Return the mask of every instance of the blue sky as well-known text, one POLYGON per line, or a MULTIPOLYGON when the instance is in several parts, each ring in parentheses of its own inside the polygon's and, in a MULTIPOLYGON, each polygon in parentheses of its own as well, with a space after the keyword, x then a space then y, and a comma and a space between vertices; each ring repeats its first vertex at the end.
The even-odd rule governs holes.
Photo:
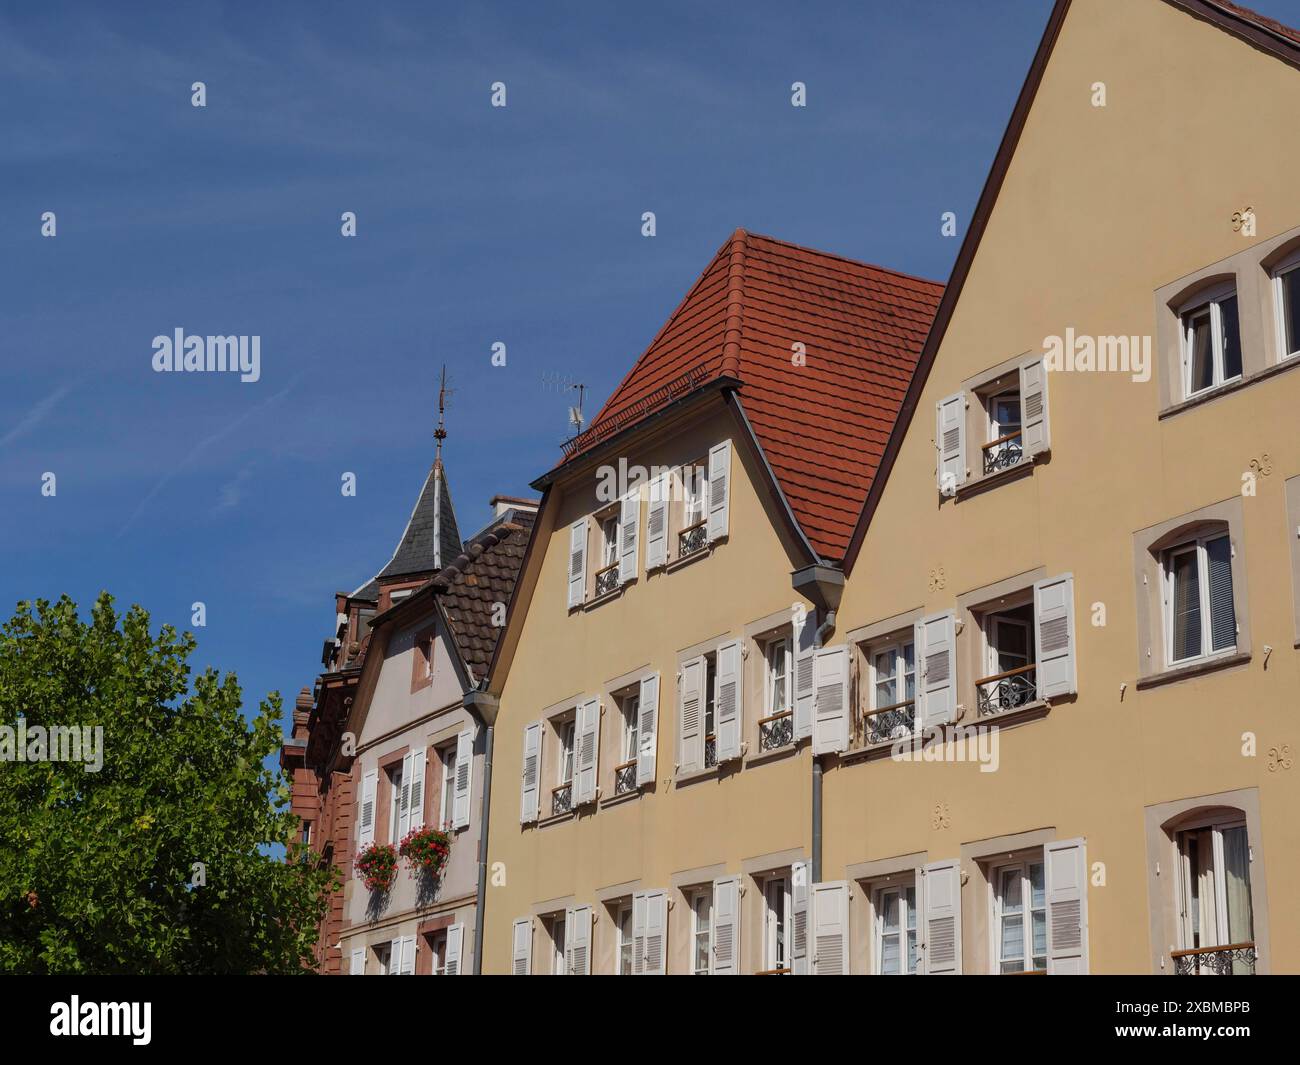
MULTIPOLYGON (((186 628, 194 600, 208 606, 196 661, 239 673, 247 701, 311 684, 333 618, 332 593, 356 587, 387 561, 430 463, 437 369, 446 362, 454 390, 445 455, 463 535, 485 524, 492 493, 520 493, 557 458, 571 398, 548 380, 582 381, 593 414, 730 232, 738 226, 931 278, 946 279, 959 242, 939 236, 942 211, 967 221, 1051 7, 1049 0, 889 3, 614 4, 8 3, 0 15, 0 283, 6 380, 0 392, 0 605, 68 593, 85 607, 101 588, 186 628), (261 335, 261 378, 152 372, 152 338, 180 327, 191 333, 261 335), (357 212, 359 236, 340 237, 341 212, 357 212), (508 107, 489 107, 492 82, 506 82, 508 107), (808 107, 790 107, 790 84, 807 83, 808 107), (58 237, 40 237, 42 212, 56 212, 58 237), (656 212, 658 236, 640 236, 641 212, 656 212), (207 108, 190 106, 192 82, 206 82, 207 108), (490 366, 491 344, 508 344, 507 367, 490 366), (357 497, 340 495, 343 472, 357 473, 357 497), (43 472, 57 474, 57 497, 41 497, 43 472)), ((1260 0, 1270 15, 1300 24, 1300 0, 1260 0)))

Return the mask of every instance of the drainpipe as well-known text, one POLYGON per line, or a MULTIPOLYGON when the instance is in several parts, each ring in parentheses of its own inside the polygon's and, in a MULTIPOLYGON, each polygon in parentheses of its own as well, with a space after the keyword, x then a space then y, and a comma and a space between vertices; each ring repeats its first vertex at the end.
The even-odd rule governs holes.
POLYGON ((485 729, 484 767, 477 863, 477 879, 475 909, 474 952, 473 975, 482 975, 485 901, 486 896, 488 841, 493 761, 494 725, 499 707, 498 699, 485 691, 473 690, 465 694, 464 706, 478 719, 485 729))

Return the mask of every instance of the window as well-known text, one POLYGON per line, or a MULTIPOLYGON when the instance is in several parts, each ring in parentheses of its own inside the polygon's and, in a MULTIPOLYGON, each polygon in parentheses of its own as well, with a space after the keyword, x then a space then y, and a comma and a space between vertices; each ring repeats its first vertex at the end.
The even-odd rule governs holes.
POLYGON ((403 768, 400 762, 389 771, 390 795, 390 815, 388 841, 395 843, 400 841, 399 828, 401 821, 401 816, 410 797, 404 790, 403 768))
POLYGON ((1047 968, 1047 913, 1044 866, 1041 860, 1030 860, 1011 865, 1002 866, 994 870, 994 933, 996 953, 996 971, 1002 974, 1029 971, 1045 972, 1047 968))
POLYGON ((559 743, 557 758, 557 782, 552 791, 552 816, 569 812, 572 808, 572 794, 574 771, 574 750, 576 723, 573 717, 556 724, 559 743))
POLYGON ((396 974, 396 960, 391 957, 391 944, 385 943, 374 948, 379 967, 380 974, 385 975, 389 975, 396 974))
POLYGON ((600 541, 597 567, 594 580, 595 596, 600 597, 619 588, 619 568, 618 563, 619 541, 619 512, 617 508, 599 518, 600 541))
POLYGON ((875 898, 876 954, 875 972, 886 975, 916 974, 918 970, 916 891, 914 886, 900 886, 877 889, 875 898))
POLYGON ((1249 974, 1254 972, 1254 942, 1250 871, 1251 856, 1245 821, 1223 820, 1180 831, 1176 835, 1180 867, 1180 939, 1183 951, 1175 954, 1174 960, 1177 973, 1249 974), (1238 947, 1232 952, 1192 954, 1182 953, 1213 948, 1238 947))
POLYGON ((705 703, 704 726, 705 735, 704 750, 704 763, 706 768, 715 767, 717 762, 716 723, 715 713, 716 707, 716 653, 707 653, 705 657, 705 703))
POLYGON ((564 975, 566 971, 565 937, 566 933, 564 913, 559 913, 543 921, 549 936, 551 947, 551 974, 556 975, 564 975))
POLYGON ((1279 361, 1300 353, 1300 250, 1287 258, 1273 270, 1273 279, 1278 335, 1278 353, 1279 361))
POLYGON ((870 695, 871 701, 866 720, 866 743, 880 743, 910 735, 917 725, 915 710, 916 682, 915 646, 911 639, 902 639, 898 642, 873 648, 869 656, 871 678, 870 695))
POLYGON ((1167 662, 1171 667, 1236 649, 1236 628, 1231 565, 1232 550, 1229 536, 1220 534, 1201 538, 1168 550, 1164 558, 1165 592, 1164 596, 1167 662))
POLYGON ((304 821, 302 827, 301 841, 303 845, 310 846, 312 841, 312 821, 304 821))
POLYGON ((454 821, 454 802, 457 766, 457 744, 453 743, 441 749, 439 753, 442 766, 442 783, 439 816, 444 829, 449 828, 454 821))
POLYGON ((428 942, 430 947, 431 963, 431 975, 446 975, 447 942, 448 936, 445 929, 428 936, 428 942))
POLYGON ((1021 396, 1018 386, 988 396, 985 401, 988 424, 988 441, 982 450, 982 473, 989 474, 1017 465, 1025 456, 1022 437, 1021 396))
POLYGON ((765 662, 764 715, 759 722, 759 750, 773 750, 792 743, 794 738, 789 639, 782 637, 766 642, 764 656, 765 662))
POLYGON ((684 558, 702 549, 708 544, 707 525, 708 487, 707 466, 702 462, 688 464, 681 469, 683 500, 682 521, 677 543, 677 558, 684 558))
POLYGON ((982 619, 985 676, 975 682, 979 715, 985 715, 1016 709, 1039 699, 1034 638, 1034 614, 1032 601, 1022 605, 986 613, 982 619))
POLYGON ((713 901, 711 888, 701 888, 691 893, 689 897, 692 917, 692 932, 691 949, 692 967, 691 971, 693 975, 710 975, 712 970, 713 946, 713 901))
POLYGON ((769 877, 763 884, 763 935, 764 969, 770 972, 780 971, 789 969, 790 958, 788 936, 791 903, 788 877, 781 875, 769 877))
POLYGON ((1234 287, 1226 286, 1213 291, 1181 315, 1184 394, 1188 398, 1242 376, 1242 364, 1237 299, 1234 287))
POLYGON ((620 762, 615 769, 615 795, 628 793, 637 790, 637 765, 639 737, 638 732, 640 703, 639 688, 619 699, 621 714, 621 755, 620 762))
POLYGON ((628 901, 620 904, 616 914, 617 942, 616 973, 620 975, 631 975, 633 962, 633 905, 628 901))

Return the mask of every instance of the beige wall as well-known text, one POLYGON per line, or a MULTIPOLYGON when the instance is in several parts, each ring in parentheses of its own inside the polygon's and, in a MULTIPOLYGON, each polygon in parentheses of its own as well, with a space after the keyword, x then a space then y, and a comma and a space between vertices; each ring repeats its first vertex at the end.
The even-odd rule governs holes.
MULTIPOLYGON (((788 619, 795 596, 789 580, 795 557, 760 480, 760 472, 732 414, 714 399, 706 411, 642 434, 609 462, 673 466, 705 456, 713 443, 732 438, 730 535, 707 555, 647 576, 645 569, 646 506, 642 505, 639 577, 614 599, 571 613, 566 604, 569 525, 598 508, 594 468, 552 491, 549 525, 538 527, 533 552, 541 552, 540 571, 501 699, 496 739, 484 971, 509 971, 513 919, 587 903, 596 909, 593 955, 595 971, 611 971, 614 959, 613 919, 606 902, 646 888, 670 890, 668 949, 670 971, 684 971, 689 918, 680 888, 727 874, 748 875, 756 866, 788 864, 790 853, 805 855, 810 844, 810 760, 805 742, 772 760, 758 761, 751 731, 758 716, 753 649, 746 663, 746 736, 752 740, 743 764, 685 782, 675 778, 678 725, 677 667, 684 651, 698 644, 713 647, 724 637, 745 638, 746 626, 778 613, 788 619), (578 816, 546 823, 550 778, 543 778, 541 825, 520 826, 521 752, 525 725, 582 694, 603 696, 601 802, 578 816), (657 670, 661 678, 656 780, 631 799, 613 797, 609 760, 618 720, 608 695, 621 679, 657 670)), ((757 911, 757 894, 749 889, 741 903, 747 930, 757 911)), ((754 968, 758 957, 746 931, 741 967, 754 968)), ((546 971, 540 931, 534 937, 534 971, 546 971)))
MULTIPOLYGON (((1156 335, 1155 292, 1300 224, 1300 142, 1285 134, 1300 111, 1300 72, 1159 1, 1074 0, 911 427, 845 591, 838 634, 909 610, 951 610, 963 593, 1041 567, 1047 575, 1073 572, 1079 695, 1001 735, 1000 769, 983 775, 973 764, 904 764, 861 759, 826 774, 824 879, 839 879, 856 864, 923 852, 930 861, 959 857, 971 875, 962 893, 966 971, 988 971, 987 896, 971 849, 978 841, 1028 832, 1086 839, 1088 864, 1103 863, 1105 884, 1087 891, 1092 972, 1151 972, 1173 944, 1153 941, 1151 906, 1171 889, 1169 873, 1154 891, 1145 810, 1161 804, 1255 788, 1262 839, 1251 839, 1256 855, 1256 909, 1269 904, 1260 959, 1265 970, 1300 972, 1300 915, 1291 903, 1300 872, 1299 769, 1269 768, 1266 748, 1300 741, 1293 705, 1300 675, 1292 594, 1292 537, 1284 483, 1300 471, 1300 373, 1282 372, 1163 419, 1159 377, 1138 384, 1119 372, 1049 374, 1051 453, 1032 473, 941 505, 935 484, 934 405, 968 380, 1014 356, 1040 351, 1049 334, 1156 335), (1144 652, 1135 588, 1135 533, 1225 500, 1241 502, 1240 554, 1248 587, 1250 656, 1234 668, 1138 690, 1139 658, 1144 652), (1242 476, 1267 453, 1272 465, 1253 497, 1241 498, 1242 476), (1230 215, 1248 205, 1255 209, 1259 235, 1248 239, 1232 230, 1230 215), (1091 106, 1092 84, 1106 82, 1107 107, 1091 106), (1241 753, 1247 731, 1258 737, 1258 758, 1241 753), (1105 627, 1092 624, 1092 604, 1105 605, 1105 627)), ((855 971, 865 964, 865 914, 854 909, 855 971)), ((1261 333, 1243 327, 1244 344, 1261 333)))

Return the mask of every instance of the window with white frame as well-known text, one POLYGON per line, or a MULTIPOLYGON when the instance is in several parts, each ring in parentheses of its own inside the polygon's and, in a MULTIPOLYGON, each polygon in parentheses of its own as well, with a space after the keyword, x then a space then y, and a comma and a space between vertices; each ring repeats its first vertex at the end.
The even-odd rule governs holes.
POLYGON ((676 559, 685 558, 705 548, 708 543, 706 523, 708 507, 708 485, 707 464, 701 461, 684 465, 678 472, 682 496, 681 523, 676 535, 676 559))
POLYGON ((759 721, 759 750, 773 750, 792 743, 794 738, 790 640, 784 636, 768 640, 764 645, 764 692, 763 715, 759 721))
POLYGON ((1300 354, 1300 249, 1274 267, 1272 274, 1276 317, 1279 361, 1300 354))
POLYGON ((873 900, 875 936, 875 972, 884 975, 908 975, 917 973, 918 965, 916 892, 915 885, 898 884, 876 888, 873 900))
POLYGON ((556 815, 569 812, 572 808, 572 793, 574 773, 574 753, 576 721, 570 716, 555 725, 559 746, 556 758, 556 784, 552 791, 552 814, 556 815))
POLYGON ((438 751, 442 767, 442 779, 439 814, 444 829, 449 828, 454 820, 454 801, 457 766, 457 743, 451 743, 438 751))
POLYGON ((1022 435, 1022 409, 1019 385, 986 396, 984 402, 987 424, 987 443, 982 449, 982 472, 987 475, 1020 464, 1025 454, 1022 435))
POLYGON ((446 975, 446 961, 448 933, 445 929, 432 934, 428 937, 431 959, 431 967, 430 971, 432 975, 446 975))
POLYGON ((598 597, 608 594, 619 587, 619 569, 618 565, 619 543, 619 511, 617 507, 598 517, 599 541, 594 577, 594 595, 598 597))
POLYGON ((704 696, 705 702, 704 725, 705 736, 704 747, 704 758, 705 768, 717 766, 716 722, 716 702, 717 668, 716 653, 710 652, 705 655, 705 687, 704 696))
POLYGON ((1245 974, 1254 972, 1254 941, 1250 870, 1251 853, 1245 821, 1224 817, 1181 830, 1176 834, 1179 862, 1180 943, 1183 949, 1174 958, 1177 973, 1245 974), (1236 950, 1197 954, 1183 953, 1231 947, 1236 950))
POLYGON ((917 726, 915 710, 916 684, 915 648, 910 631, 893 642, 870 647, 867 654, 870 676, 870 702, 866 717, 866 743, 871 744, 885 742, 911 734, 917 726))
POLYGON ((1183 310, 1181 317, 1184 396, 1188 398, 1242 377, 1242 358, 1237 298, 1234 285, 1228 284, 1203 293, 1183 310))
POLYGON ((379 968, 379 973, 383 975, 391 975, 396 973, 394 967, 397 963, 397 959, 393 958, 390 944, 386 943, 385 944, 377 945, 374 949, 379 968))
POLYGON ((993 870, 993 922, 996 972, 1004 974, 1031 971, 1044 973, 1047 969, 1047 907, 1044 864, 1040 856, 997 867, 993 870))
POLYGON ((702 887, 689 893, 692 929, 691 948, 692 975, 710 975, 712 971, 713 947, 713 895, 711 887, 702 887))
POLYGON ((1022 604, 1002 606, 979 615, 983 646, 983 676, 975 681, 978 711, 982 716, 1012 710, 1039 699, 1034 632, 1034 609, 1031 591, 1022 604))
POLYGON ((764 969, 768 972, 779 972, 790 969, 789 933, 791 910, 790 879, 785 875, 774 875, 766 878, 763 883, 763 947, 764 969))
POLYGON ((1236 646, 1236 627, 1231 566, 1232 550, 1228 534, 1218 533, 1195 539, 1166 551, 1163 558, 1166 662, 1171 666, 1187 663, 1234 650, 1236 646))
POLYGON ((617 944, 616 965, 616 975, 631 975, 633 966, 633 904, 628 900, 619 904, 616 913, 617 944))
POLYGON ((639 718, 640 704, 639 686, 617 698, 620 709, 621 731, 621 744, 619 764, 615 767, 615 795, 625 794, 636 790, 638 749, 639 739, 639 718))
POLYGON ((409 800, 409 795, 404 789, 403 767, 400 761, 388 772, 390 787, 390 817, 388 835, 388 840, 395 843, 400 841, 399 829, 402 811, 409 800))
POLYGON ((550 972, 554 975, 565 975, 566 968, 565 938, 566 934, 565 917, 564 913, 558 913, 543 919, 543 926, 546 931, 550 947, 551 959, 550 972))

